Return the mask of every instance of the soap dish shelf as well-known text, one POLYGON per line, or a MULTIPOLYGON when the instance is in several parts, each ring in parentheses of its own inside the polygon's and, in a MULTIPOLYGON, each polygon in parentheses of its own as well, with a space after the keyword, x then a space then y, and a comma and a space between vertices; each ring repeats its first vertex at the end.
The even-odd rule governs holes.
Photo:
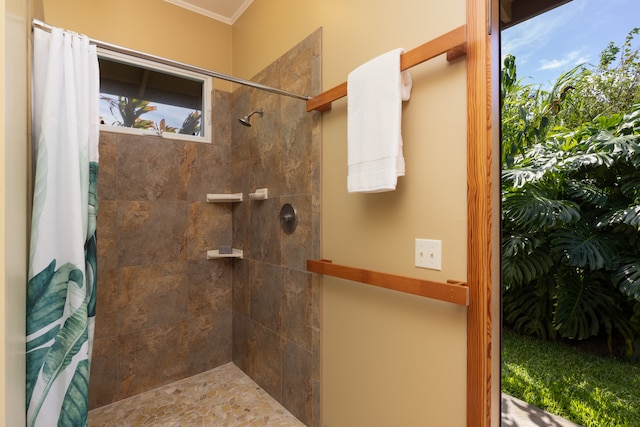
POLYGON ((212 193, 206 195, 206 201, 212 203, 224 203, 243 202, 243 193, 221 194, 210 194, 212 193))
POLYGON ((226 254, 221 254, 219 250, 218 249, 212 250, 208 250, 207 253, 207 259, 233 258, 242 259, 243 259, 243 250, 234 248, 232 248, 232 253, 226 254))

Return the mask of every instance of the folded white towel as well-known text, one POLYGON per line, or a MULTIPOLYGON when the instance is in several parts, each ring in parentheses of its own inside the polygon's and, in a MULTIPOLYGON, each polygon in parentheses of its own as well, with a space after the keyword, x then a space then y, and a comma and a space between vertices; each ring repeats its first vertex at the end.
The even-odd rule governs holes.
POLYGON ((405 50, 398 48, 377 57, 358 67, 349 74, 347 82, 348 104, 348 171, 347 186, 349 192, 378 192, 395 190, 398 176, 403 176, 405 172, 402 150, 401 123, 402 101, 410 98, 412 82, 410 74, 406 71, 400 72, 400 56, 405 50))

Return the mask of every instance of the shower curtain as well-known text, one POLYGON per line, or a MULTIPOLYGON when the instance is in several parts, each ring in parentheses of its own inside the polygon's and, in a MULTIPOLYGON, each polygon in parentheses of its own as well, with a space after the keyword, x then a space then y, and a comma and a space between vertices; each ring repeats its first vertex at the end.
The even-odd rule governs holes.
POLYGON ((99 75, 96 49, 86 37, 54 28, 51 33, 35 28, 34 32, 33 87, 33 125, 35 172, 27 298, 27 339, 26 348, 27 370, 27 426, 87 426, 89 372, 96 304, 96 221, 97 207, 99 75))

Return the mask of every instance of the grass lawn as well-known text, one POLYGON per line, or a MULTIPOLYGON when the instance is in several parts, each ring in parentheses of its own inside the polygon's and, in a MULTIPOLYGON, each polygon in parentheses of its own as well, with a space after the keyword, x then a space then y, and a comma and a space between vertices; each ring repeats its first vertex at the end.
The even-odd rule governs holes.
POLYGON ((519 335, 507 330, 503 330, 502 367, 502 391, 512 396, 585 427, 640 427, 640 364, 634 364, 613 358, 605 358, 586 353, 562 344, 547 342, 519 335))

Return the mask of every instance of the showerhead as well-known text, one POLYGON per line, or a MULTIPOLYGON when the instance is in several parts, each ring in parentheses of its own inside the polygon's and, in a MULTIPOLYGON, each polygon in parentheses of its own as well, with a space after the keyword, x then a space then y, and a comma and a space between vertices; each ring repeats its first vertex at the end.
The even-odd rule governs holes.
POLYGON ((255 110, 251 112, 247 115, 241 118, 238 118, 238 120, 241 124, 245 126, 250 127, 252 126, 250 122, 250 117, 255 114, 259 114, 260 117, 262 117, 264 113, 265 112, 261 109, 259 110, 255 110))

